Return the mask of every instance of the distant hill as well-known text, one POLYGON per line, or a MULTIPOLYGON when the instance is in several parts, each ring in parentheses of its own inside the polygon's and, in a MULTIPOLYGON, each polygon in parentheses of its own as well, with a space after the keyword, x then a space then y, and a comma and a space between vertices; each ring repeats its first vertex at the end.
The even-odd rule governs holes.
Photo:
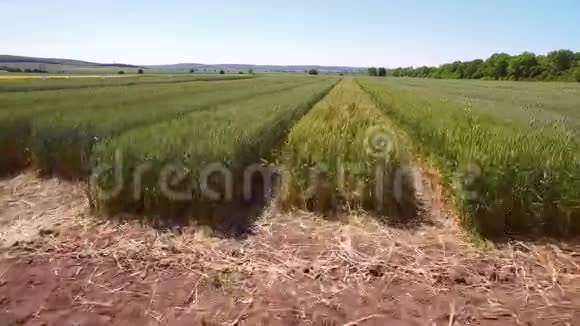
POLYGON ((251 69, 257 72, 304 72, 305 70, 316 69, 322 72, 347 73, 356 73, 367 70, 366 68, 358 67, 329 66, 311 65, 264 65, 242 64, 213 64, 185 63, 162 65, 156 65, 140 66, 128 64, 117 64, 119 63, 107 64, 77 60, 56 58, 44 58, 20 56, 8 55, 0 55, 0 66, 24 69, 39 69, 51 72, 81 73, 92 72, 105 72, 109 73, 124 69, 135 69, 144 68, 171 71, 187 71, 193 69, 210 72, 222 70, 231 71, 247 71, 251 69))
POLYGON ((99 73, 97 72, 109 73, 124 69, 139 69, 139 66, 126 64, 103 64, 78 60, 54 58, 43 58, 8 55, 0 55, 0 67, 6 67, 23 69, 37 69, 53 73, 63 72, 70 73, 99 73))
POLYGON ((172 70, 188 70, 193 69, 204 70, 202 69, 211 70, 227 70, 246 71, 250 69, 257 71, 286 72, 302 72, 306 70, 315 69, 324 72, 345 72, 354 73, 366 70, 368 68, 358 67, 332 66, 308 65, 263 65, 241 64, 210 64, 212 65, 196 63, 178 63, 180 64, 160 65, 153 65, 147 66, 148 68, 172 70))
POLYGON ((104 64, 84 61, 67 59, 51 58, 46 58, 28 57, 22 56, 4 55, 0 55, 0 64, 11 63, 20 63, 43 64, 54 64, 76 66, 89 66, 112 67, 141 68, 139 66, 124 64, 104 64))

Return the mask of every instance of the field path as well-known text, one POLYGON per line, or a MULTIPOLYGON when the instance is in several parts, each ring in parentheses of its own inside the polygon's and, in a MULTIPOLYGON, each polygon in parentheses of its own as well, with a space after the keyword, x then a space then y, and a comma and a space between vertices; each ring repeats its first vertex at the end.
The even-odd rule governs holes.
POLYGON ((476 248, 467 241, 458 226, 446 219, 404 228, 389 227, 364 216, 352 216, 349 223, 330 222, 300 211, 282 215, 273 208, 263 215, 252 234, 245 239, 222 239, 208 236, 207 232, 182 229, 171 233, 132 223, 104 221, 88 216, 82 185, 53 180, 40 180, 29 173, 0 181, 0 240, 4 247, 0 252, 0 325, 393 325, 577 325, 580 321, 580 248, 558 244, 515 243, 486 251, 476 248), (41 225, 36 231, 14 236, 14 225, 41 225))

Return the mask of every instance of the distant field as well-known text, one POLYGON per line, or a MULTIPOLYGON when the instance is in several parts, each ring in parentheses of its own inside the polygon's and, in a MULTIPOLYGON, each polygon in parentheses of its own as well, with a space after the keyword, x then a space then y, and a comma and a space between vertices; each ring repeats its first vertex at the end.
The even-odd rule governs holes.
MULTIPOLYGON (((11 59, 2 58, 6 56, 0 55, 0 67, 17 68, 22 70, 29 69, 38 69, 46 71, 51 74, 115 74, 122 71, 128 74, 137 74, 140 68, 135 66, 131 66, 100 65, 95 63, 91 63, 73 60, 53 59, 45 59, 53 62, 52 63, 46 62, 42 59, 34 58, 16 58, 19 60, 24 60, 20 62, 10 62, 11 59), (34 60, 40 60, 37 62, 34 60)), ((144 69, 148 74, 167 73, 176 73, 176 71, 166 70, 168 69, 144 69)))
POLYGON ((12 74, 7 73, 7 74, 0 74, 0 80, 4 80, 27 79, 67 79, 90 78, 116 78, 133 77, 140 76, 136 74, 134 75, 125 74, 109 75, 61 75, 39 74, 12 74))
POLYGON ((35 91, 48 90, 68 89, 123 86, 154 84, 167 84, 200 81, 231 80, 255 78, 251 75, 239 75, 201 74, 191 74, 189 75, 115 75, 111 76, 103 75, 50 75, 46 76, 38 75, 27 76, 19 75, 0 75, 0 93, 5 92, 35 91))
POLYGON ((580 83, 550 82, 523 82, 501 81, 455 80, 447 80, 412 78, 386 78, 383 82, 385 86, 393 87, 437 99, 443 102, 451 102, 460 108, 470 107, 476 110, 492 114, 497 118, 507 121, 528 123, 532 120, 555 122, 562 122, 580 131, 580 83))

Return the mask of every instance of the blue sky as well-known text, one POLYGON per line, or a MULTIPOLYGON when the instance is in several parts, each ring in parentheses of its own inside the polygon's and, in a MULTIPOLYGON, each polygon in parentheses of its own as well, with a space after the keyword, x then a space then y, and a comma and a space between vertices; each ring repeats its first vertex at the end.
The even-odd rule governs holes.
POLYGON ((285 1, 247 0, 178 1, 116 0, 0 0, 0 53, 48 57, 62 57, 93 61, 141 64, 155 64, 189 62, 210 63, 299 64, 382 66, 434 65, 456 60, 467 60, 486 57, 495 52, 517 53, 527 50, 542 53, 562 48, 580 51, 580 0, 471 0, 382 0, 289 0, 285 1))

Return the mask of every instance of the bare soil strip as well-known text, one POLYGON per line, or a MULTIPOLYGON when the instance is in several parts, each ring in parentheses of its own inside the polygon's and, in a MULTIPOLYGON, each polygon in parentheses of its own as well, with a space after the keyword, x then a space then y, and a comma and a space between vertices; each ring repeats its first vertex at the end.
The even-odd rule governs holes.
POLYGON ((188 229, 161 231, 137 223, 100 220, 89 215, 83 185, 53 180, 39 180, 30 173, 0 181, 0 294, 0 325, 11 325, 325 325, 576 325, 580 323, 580 246, 554 243, 536 244, 518 242, 487 250, 473 246, 439 203, 430 203, 431 222, 399 228, 382 224, 362 213, 350 217, 348 222, 330 222, 305 212, 279 213, 273 207, 262 216, 246 239, 222 239, 210 236, 209 231, 188 229))

